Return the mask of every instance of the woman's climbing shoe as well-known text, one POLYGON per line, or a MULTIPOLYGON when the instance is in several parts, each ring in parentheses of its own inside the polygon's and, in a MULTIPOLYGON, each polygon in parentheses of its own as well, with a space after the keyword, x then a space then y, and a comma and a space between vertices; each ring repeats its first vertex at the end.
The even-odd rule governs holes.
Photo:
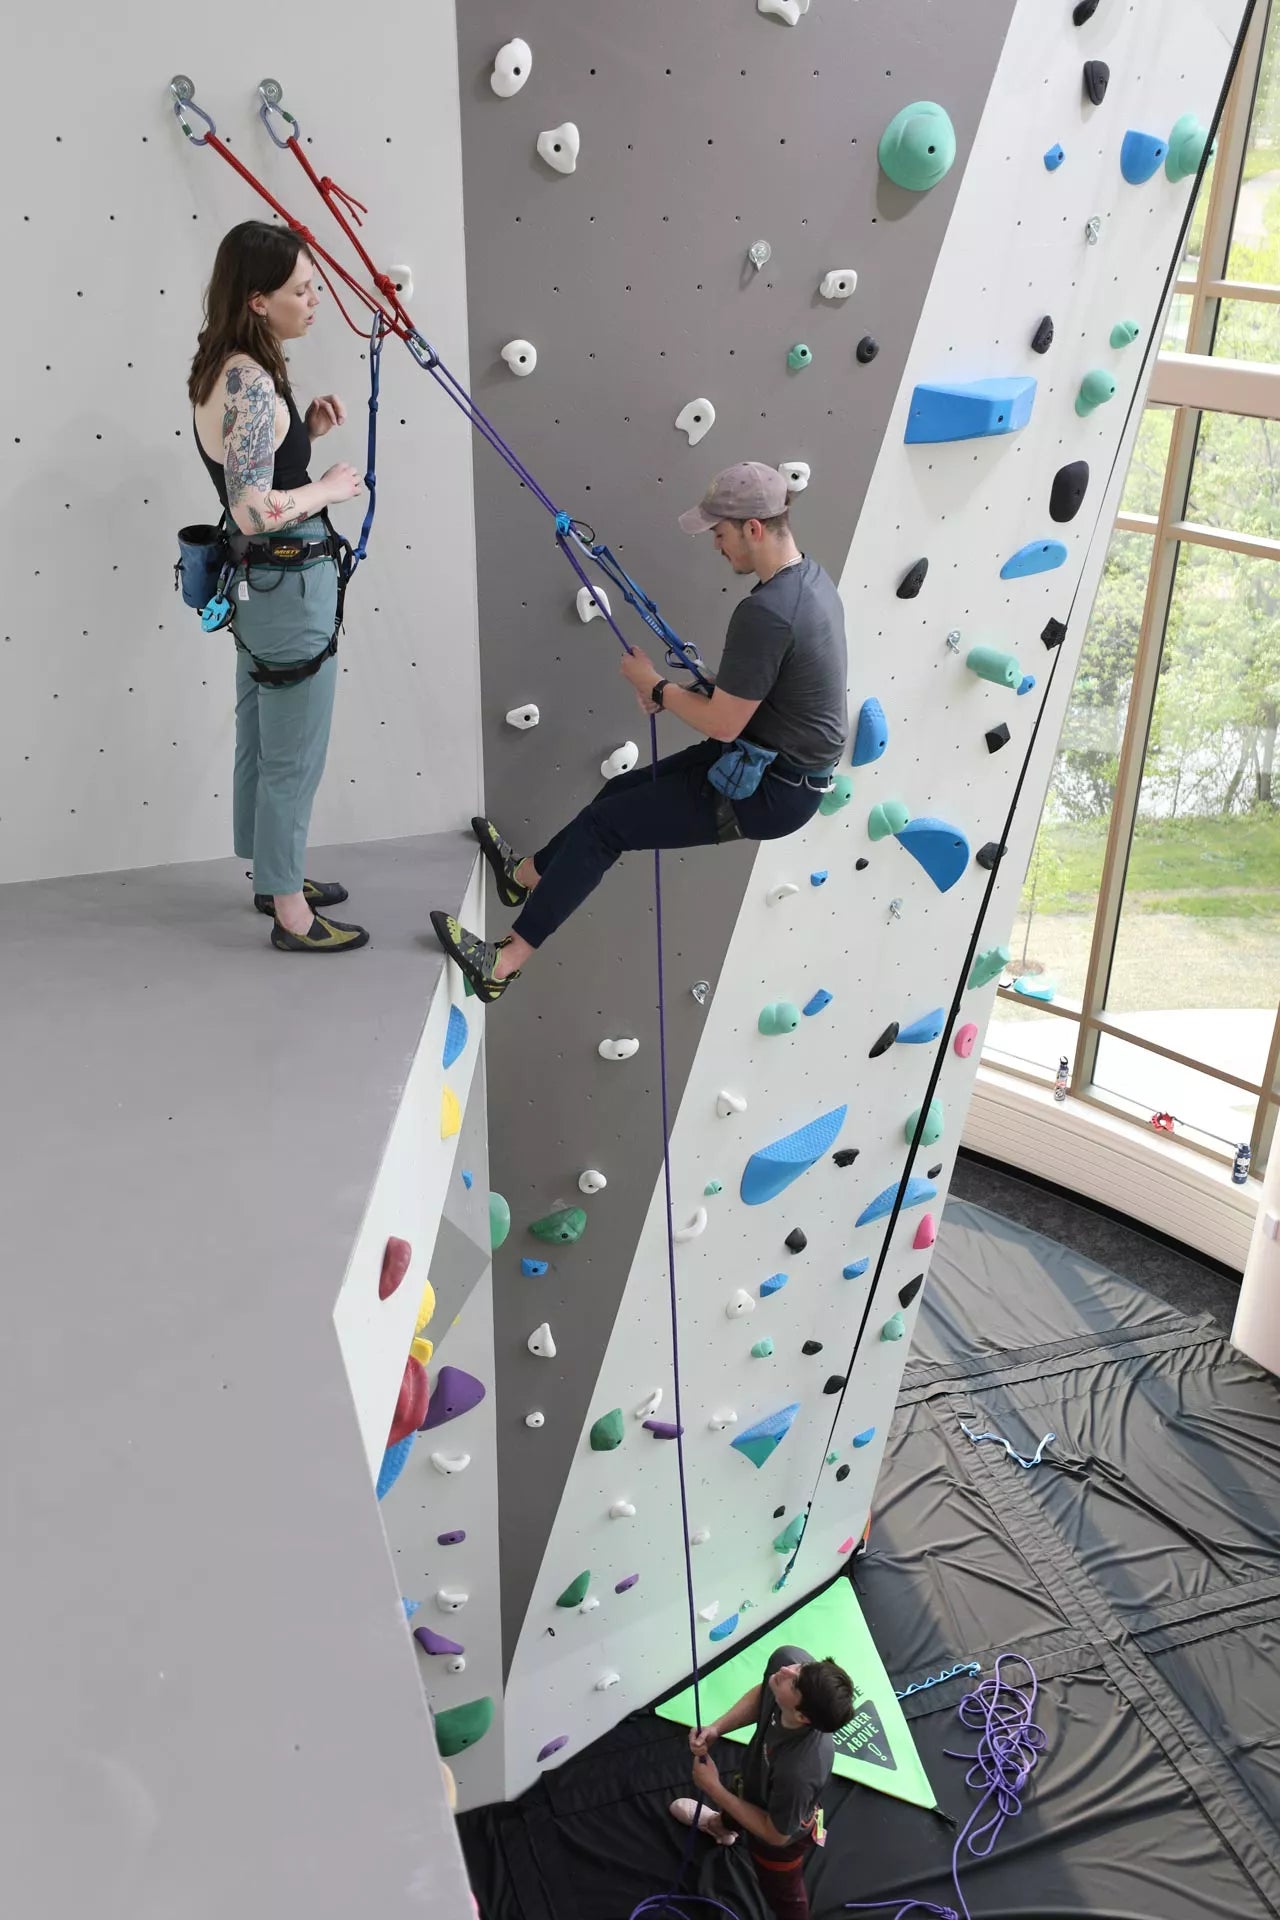
MULTIPOLYGON (((738 1833, 727 1828, 718 1810, 704 1804, 700 1810, 698 1825, 701 1831, 708 1834, 722 1846, 735 1845, 738 1833)), ((680 1798, 671 1803, 669 1810, 672 1816, 685 1825, 692 1826, 694 1813, 697 1803, 694 1798, 680 1798)))
POLYGON ((270 938, 273 946, 282 951, 328 953, 355 950, 368 944, 370 936, 367 930, 360 926, 342 923, 317 915, 306 935, 294 935, 275 921, 270 938))
POLYGON ((503 943, 487 943, 464 928, 457 919, 437 909, 430 916, 433 928, 442 947, 455 961, 478 998, 486 1002, 497 1001, 511 981, 520 978, 518 970, 501 979, 496 976, 497 956, 503 943))
MULTIPOLYGON (((304 879, 302 892, 306 903, 314 913, 323 912, 347 900, 349 892, 339 883, 317 883, 309 879, 304 879)), ((260 912, 274 918, 274 895, 254 892, 254 906, 260 912)))
POLYGON ((483 855, 493 875, 499 896, 506 906, 515 907, 522 905, 529 895, 530 889, 521 884, 515 877, 524 857, 515 852, 490 821, 482 817, 472 817, 471 825, 483 855))

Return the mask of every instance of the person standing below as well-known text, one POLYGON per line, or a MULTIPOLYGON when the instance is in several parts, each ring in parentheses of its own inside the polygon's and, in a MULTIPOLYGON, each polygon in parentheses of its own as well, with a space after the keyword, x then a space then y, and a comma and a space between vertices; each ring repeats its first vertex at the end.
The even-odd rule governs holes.
POLYGON ((843 608, 836 586, 820 565, 799 550, 791 533, 785 480, 776 468, 748 461, 718 473, 698 506, 679 517, 687 533, 712 532, 715 548, 738 575, 756 574, 757 583, 731 616, 716 683, 709 693, 670 684, 641 650, 623 654, 620 667, 645 713, 670 712, 704 738, 658 763, 612 779, 586 808, 535 854, 521 858, 488 818, 471 823, 504 905, 521 908, 510 935, 498 943, 485 942, 443 910, 430 915, 438 938, 482 1000, 495 1001, 551 934, 580 906, 623 852, 711 845, 731 839, 770 840, 796 832, 816 813, 848 740, 848 668, 843 608))
POLYGON ((360 495, 362 482, 354 467, 339 461, 313 483, 307 470, 313 442, 346 421, 343 403, 333 393, 313 400, 303 419, 294 401, 282 346, 305 337, 313 325, 319 297, 314 258, 291 231, 250 220, 228 231, 218 248, 188 386, 197 445, 225 513, 224 527, 238 563, 227 590, 237 654, 233 832, 236 857, 251 862, 255 907, 272 918, 271 944, 283 951, 325 953, 355 950, 369 942, 365 929, 330 919, 325 910, 349 897, 341 884, 307 880, 303 868, 311 809, 326 760, 336 676, 335 647, 338 597, 337 538, 326 509, 360 495), (292 561, 303 543, 301 565, 272 564, 272 543, 287 532, 292 561))
MULTIPOLYGON (((810 1912, 802 1869, 813 1844, 821 1844, 821 1796, 834 1765, 834 1736, 853 1716, 853 1688, 848 1673, 831 1659, 816 1661, 803 1649, 786 1644, 772 1652, 761 1684, 748 1692, 719 1720, 690 1732, 695 1790, 708 1803, 700 1811, 699 1828, 723 1845, 732 1845, 742 1831, 766 1901, 777 1920, 807 1920, 810 1912), (754 1723, 755 1730, 735 1789, 725 1784, 709 1751, 716 1738, 754 1723)), ((671 1813, 685 1824, 692 1824, 696 1800, 687 1798, 672 1802, 671 1813)))

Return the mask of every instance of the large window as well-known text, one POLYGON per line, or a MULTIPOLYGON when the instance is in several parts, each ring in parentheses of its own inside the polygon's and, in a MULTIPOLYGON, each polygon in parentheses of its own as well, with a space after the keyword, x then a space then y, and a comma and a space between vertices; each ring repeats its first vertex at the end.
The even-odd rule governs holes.
POLYGON ((1046 1079, 1066 1060, 1073 1094, 1144 1121, 1164 1115, 1187 1142, 1228 1160, 1247 1141, 1259 1171, 1272 1144, 1280 1102, 1280 9, 1259 8, 1200 193, 1165 324, 1162 346, 1058 748, 986 1050, 993 1064, 1046 1079))

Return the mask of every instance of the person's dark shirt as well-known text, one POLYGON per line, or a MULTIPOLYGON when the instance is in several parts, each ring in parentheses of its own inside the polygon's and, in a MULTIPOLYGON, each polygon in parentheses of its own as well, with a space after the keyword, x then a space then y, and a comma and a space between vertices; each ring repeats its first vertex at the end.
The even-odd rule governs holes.
POLYGON ((742 732, 743 739, 774 750, 796 766, 814 772, 833 766, 842 757, 848 738, 848 663, 843 608, 836 586, 817 562, 806 556, 754 587, 732 612, 716 682, 728 695, 761 702, 742 732))
POLYGON ((804 1827, 813 1814, 833 1767, 835 1751, 833 1736, 809 1726, 789 1730, 783 1726, 781 1711, 767 1682, 781 1666, 810 1663, 814 1657, 802 1648, 786 1645, 774 1650, 766 1667, 758 1720, 743 1769, 744 1797, 765 1812, 776 1829, 790 1840, 804 1827))

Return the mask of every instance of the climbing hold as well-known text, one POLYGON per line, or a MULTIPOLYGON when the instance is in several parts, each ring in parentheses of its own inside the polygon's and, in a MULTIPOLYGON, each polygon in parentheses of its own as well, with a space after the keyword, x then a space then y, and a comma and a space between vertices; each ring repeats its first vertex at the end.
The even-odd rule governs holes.
POLYGON ((609 1510, 611 1518, 628 1518, 635 1517, 636 1509, 633 1504, 625 1500, 620 1500, 613 1503, 609 1510))
POLYGON ((582 1236, 587 1224, 586 1211, 578 1207, 559 1207, 529 1225, 528 1231, 541 1240, 558 1244, 576 1243, 582 1236))
POLYGON ((586 1598, 578 1609, 579 1612, 584 1615, 599 1608, 600 1604, 599 1598, 593 1595, 586 1598))
POLYGON ((755 1300, 742 1288, 738 1288, 726 1304, 724 1311, 727 1319, 733 1320, 755 1311, 755 1300))
POLYGON ((896 590, 896 596, 900 599, 912 599, 918 596, 928 572, 929 563, 927 558, 921 558, 914 563, 903 577, 896 590))
POLYGON ((523 1257, 521 1261, 521 1273, 527 1277, 539 1277, 546 1274, 549 1269, 549 1262, 523 1257))
POLYGON ((1034 976, 1024 975, 1014 980, 1014 991, 1026 998, 1030 998, 1046 1003, 1052 1002, 1056 996, 1056 983, 1034 976))
POLYGON ((515 376, 525 378, 535 370, 538 358, 536 348, 528 339, 518 338, 510 341, 501 349, 501 357, 515 376))
POLYGON ((1109 84, 1110 72, 1108 64, 1103 61, 1094 59, 1085 62, 1083 69, 1083 85, 1085 94, 1092 105, 1100 105, 1104 99, 1109 84))
POLYGON ((625 1577, 615 1585, 615 1593, 619 1594, 628 1591, 638 1583, 640 1577, 639 1573, 633 1573, 625 1577))
POLYGON ((425 1626, 414 1630, 413 1637, 426 1653, 433 1656, 460 1655, 465 1652, 464 1646, 425 1626))
MULTIPOLYGON (((855 1226, 861 1226, 888 1215, 892 1210, 899 1191, 898 1182, 884 1189, 869 1202, 855 1222, 855 1226)), ((908 1180, 902 1202, 902 1211, 923 1204, 936 1198, 936 1187, 929 1181, 915 1177, 908 1180)))
POLYGON ((502 1246, 509 1234, 511 1223, 510 1207, 505 1198, 499 1193, 491 1192, 489 1199, 489 1209, 491 1250, 496 1250, 502 1246))
POLYGON ((1090 478, 1090 470, 1087 461, 1079 460, 1067 464, 1058 470, 1052 483, 1049 508, 1050 516, 1055 522, 1064 523, 1073 520, 1083 502, 1090 478))
POLYGON ((590 1429, 589 1442, 591 1450, 601 1452, 615 1449, 622 1443, 625 1432, 625 1425, 621 1407, 617 1407, 597 1419, 590 1429))
POLYGON ((799 18, 808 11, 809 0, 757 0, 757 11, 763 15, 775 17, 792 26, 798 24, 799 18))
POLYGON ((792 1032, 798 1027, 801 1017, 799 1011, 792 1003, 784 1001, 768 1004, 763 1008, 758 1018, 758 1030, 762 1035, 777 1036, 792 1032))
POLYGON ((828 271, 820 282, 818 291, 823 298, 841 300, 848 298, 856 289, 858 276, 854 269, 833 269, 828 271))
POLYGON ((807 489, 811 476, 811 466, 803 461, 785 461, 779 464, 778 471, 783 478, 789 494, 797 494, 807 489))
POLYGON ((708 1424, 712 1430, 721 1430, 728 1426, 737 1424, 738 1416, 735 1410, 730 1408, 722 1408, 715 1411, 709 1419, 708 1424))
POLYGON ((943 1163, 939 1162, 927 1169, 927 1177, 935 1181, 941 1174, 943 1169, 943 1163))
POLYGON ((1050 618, 1040 636, 1047 650, 1052 650, 1063 643, 1066 635, 1066 625, 1054 618, 1050 618))
POLYGON ((709 1196, 713 1196, 717 1195, 723 1191, 722 1184, 717 1180, 709 1180, 704 1188, 704 1195, 709 1196))
POLYGON ((540 720, 540 711, 536 704, 530 703, 510 710, 505 715, 505 723, 519 730, 527 730, 537 726, 540 720))
POLYGON ((880 1338, 882 1342, 893 1342, 905 1338, 905 1325, 901 1312, 895 1312, 881 1329, 880 1338))
POLYGON ((1074 24, 1078 27, 1086 23, 1097 10, 1099 0, 1078 0, 1078 4, 1074 7, 1072 16, 1074 24))
POLYGON ((1168 148, 1167 143, 1155 136, 1131 129, 1124 134, 1121 150, 1121 169, 1124 179, 1130 184, 1142 184, 1151 178, 1165 158, 1168 148))
POLYGON ((726 1090, 722 1090, 718 1095, 716 1104, 718 1116, 726 1118, 732 1114, 745 1112, 747 1108, 746 1098, 734 1094, 726 1090))
POLYGON ((842 1277, 849 1279, 861 1277, 868 1269, 870 1263, 868 1258, 862 1258, 849 1262, 842 1270, 842 1277))
POLYGON ((620 1682, 620 1675, 614 1671, 609 1671, 601 1675, 594 1685, 594 1690, 603 1692, 610 1689, 620 1682))
POLYGON ((529 76, 532 60, 531 49, 523 39, 516 38, 505 44, 498 53, 490 79, 491 88, 499 97, 508 98, 520 91, 529 76))
POLYGON ((586 1595, 589 1587, 591 1575, 589 1569, 579 1574, 563 1591, 556 1601, 556 1606, 565 1609, 579 1606, 586 1595))
POLYGON ((880 803, 873 807, 868 818, 868 835, 874 842, 899 832, 907 825, 910 818, 908 809, 899 801, 891 799, 880 803))
POLYGON ((717 1601, 698 1609, 698 1617, 705 1622, 710 1622, 714 1620, 719 1611, 719 1602, 717 1601))
POLYGON ((910 191, 923 192, 935 187, 949 171, 956 157, 956 138, 950 118, 944 108, 934 102, 920 101, 904 107, 890 121, 879 141, 878 156, 882 171, 898 186, 910 191))
POLYGON ((1075 402, 1075 411, 1080 417, 1085 417, 1114 396, 1117 384, 1114 378, 1104 370, 1094 369, 1085 375, 1075 402))
POLYGON ((882 705, 878 699, 871 697, 862 702, 855 729, 851 763, 856 767, 872 763, 882 756, 888 744, 887 722, 882 705))
POLYGON ((939 1007, 899 1030, 896 1036, 896 1044, 927 1044, 938 1038, 945 1025, 946 1016, 944 1009, 939 1007))
POLYGON ((846 1168, 852 1165, 856 1160, 860 1150, 856 1148, 846 1148, 838 1149, 832 1156, 833 1162, 838 1168, 846 1168))
POLYGON ((528 1350, 537 1357, 548 1358, 555 1357, 557 1349, 548 1323, 544 1322, 530 1335, 527 1342, 528 1350))
POLYGON ((802 1012, 806 1016, 812 1016, 821 1012, 830 1004, 833 997, 830 992, 824 989, 818 989, 811 997, 804 1007, 802 1012))
POLYGON ((579 1177, 578 1183, 580 1190, 587 1195, 593 1195, 605 1189, 607 1182, 606 1175, 595 1169, 586 1169, 579 1177))
POLYGON ((447 1028, 442 1057, 442 1067, 447 1070, 453 1065, 465 1049, 468 1037, 468 1023, 464 1012, 458 1006, 450 1005, 447 1028))
POLYGON ((601 777, 607 781, 629 772, 638 764, 639 750, 635 742, 627 740, 601 762, 601 777))
POLYGON ((429 1279, 424 1282, 415 1324, 415 1334, 420 1335, 433 1317, 435 1311, 436 1301, 435 1291, 429 1279))
POLYGON ((797 1514, 789 1523, 774 1539, 772 1544, 775 1551, 781 1554, 789 1554, 798 1546, 804 1531, 806 1518, 805 1514, 797 1514))
POLYGON ((671 1440, 680 1438, 683 1434, 683 1427, 678 1424, 649 1418, 643 1422, 645 1429, 651 1432, 657 1440, 671 1440))
POLYGON ((979 849, 975 856, 976 863, 985 870, 993 871, 1006 849, 1003 843, 987 842, 979 849))
POLYGON ((867 335, 860 340, 855 350, 855 356, 860 365, 870 364, 877 356, 880 349, 878 341, 872 335, 867 335))
POLYGON ((736 1612, 725 1620, 710 1629, 709 1637, 712 1641, 721 1642, 730 1636, 736 1629, 739 1623, 740 1615, 736 1612))
POLYGON ((717 413, 714 406, 707 398, 698 398, 687 403, 676 417, 675 427, 686 434, 690 446, 698 445, 715 423, 717 413))
POLYGON ((1019 578, 1054 570, 1066 562, 1068 550, 1063 543, 1053 540, 1036 540, 1025 545, 1007 559, 1000 570, 1000 579, 1019 578))
POLYGON ((762 1282, 759 1289, 761 1297, 770 1297, 783 1289, 788 1282, 788 1274, 779 1272, 772 1275, 762 1282))
POLYGON ((376 1497, 380 1502, 396 1483, 408 1459, 416 1435, 412 1432, 394 1447, 386 1449, 376 1485, 376 1497))
POLYGON ((829 876, 829 870, 824 869, 811 872, 810 877, 810 883, 814 888, 819 887, 825 883, 829 876))
POLYGON ((611 606, 607 595, 603 589, 597 585, 588 584, 579 589, 575 599, 575 605, 580 620, 585 624, 611 614, 611 606))
POLYGON ((976 957, 970 972, 967 984, 970 989, 981 987, 1002 974, 1008 966, 1010 957, 1009 949, 1004 946, 997 946, 980 952, 976 957))
POLYGON ((850 803, 853 792, 853 781, 850 775, 838 772, 834 778, 832 789, 820 800, 819 813, 828 817, 838 812, 850 803))
POLYGON ((940 892, 946 892, 959 880, 967 867, 969 858, 969 844, 964 835, 952 825, 934 818, 922 817, 910 821, 896 832, 897 841, 923 868, 940 892))
MULTIPOLYGON (((934 1144, 942 1135, 944 1128, 944 1111, 940 1099, 934 1098, 929 1103, 919 1144, 926 1147, 934 1144)), ((921 1117, 922 1109, 916 1108, 905 1123, 904 1137, 909 1145, 913 1140, 921 1117)))
POLYGON ((797 1227, 789 1232, 785 1239, 784 1243, 790 1252, 797 1253, 804 1251, 807 1245, 807 1237, 802 1229, 797 1227))
POLYGON ((569 1743, 570 1736, 565 1734, 556 1737, 546 1743, 541 1747, 536 1756, 536 1763, 540 1763, 560 1750, 569 1743))
POLYGON ((1031 341, 1032 350, 1039 354, 1045 354, 1052 344, 1054 336, 1054 324, 1051 316, 1045 315, 1038 324, 1031 341))
POLYGON ((765 1417, 745 1430, 731 1441, 731 1447, 744 1455, 758 1468, 762 1466, 789 1431, 799 1408, 799 1403, 793 1403, 765 1417))
POLYGON ((741 1178, 740 1197, 746 1205, 760 1205, 776 1197, 804 1173, 833 1145, 847 1114, 847 1105, 842 1105, 820 1116, 809 1124, 755 1152, 748 1161, 741 1178))
POLYGON ((635 1410, 635 1418, 645 1421, 656 1413, 663 1400, 663 1389, 659 1387, 653 1390, 635 1410))
POLYGON ((1137 322, 1130 320, 1121 320, 1114 325, 1109 336, 1110 345, 1116 349, 1124 349, 1139 336, 1140 328, 1137 322))
POLYGON ((452 1476, 465 1471, 470 1464, 471 1455, 463 1451, 452 1455, 437 1450, 430 1455, 430 1461, 433 1468, 444 1477, 452 1476))
POLYGON ((560 173, 567 174, 575 172, 580 146, 579 130, 574 123, 566 122, 557 128, 540 133, 536 143, 537 151, 547 164, 560 173))
POLYGON ((876 1430, 873 1426, 854 1436, 851 1444, 856 1448, 866 1447, 875 1436, 876 1430))
POLYGON ((833 1465, 838 1461, 839 1457, 838 1451, 832 1450, 826 1456, 826 1465, 833 1465))
POLYGON ((972 1023, 966 1023, 957 1030, 953 1042, 953 1050, 960 1058, 968 1058, 972 1054, 978 1033, 978 1027, 972 1023))
POLYGON ((673 1236, 676 1242, 686 1243, 700 1236, 705 1230, 708 1218, 707 1211, 704 1207, 698 1207, 685 1225, 675 1230, 673 1236))
POLYGON ((464 1187, 467 1191, 471 1191, 474 1183, 474 1175, 470 1170, 462 1169, 460 1176, 464 1187))
POLYGON ((812 350, 804 342, 798 342, 789 349, 787 356, 787 363, 790 370, 800 370, 810 365, 813 359, 812 350))
POLYGON ((386 1243, 381 1268, 378 1292, 381 1300, 389 1298, 399 1287, 408 1269, 412 1255, 411 1244, 402 1238, 391 1236, 386 1243))
POLYGON ((823 1390, 824 1394, 829 1395, 842 1392, 847 1382, 847 1376, 833 1375, 828 1377, 823 1390))
POLYGON ((795 883, 783 883, 770 890, 766 896, 767 904, 772 906, 779 904, 785 899, 796 894, 799 890, 795 883))
POLYGON ((1043 157, 1045 170, 1054 171, 1061 167, 1065 159, 1065 154, 1061 145, 1056 143, 1046 151, 1043 157))
POLYGON ((1175 122, 1169 138, 1165 170, 1167 180, 1176 183, 1195 174, 1200 168, 1209 139, 1209 133, 1192 112, 1183 115, 1175 122))
POLYGON ((915 1276, 900 1289, 898 1295, 900 1306, 905 1308, 911 1304, 917 1296, 923 1284, 924 1278, 923 1273, 915 1276))
POLYGON ((846 1479, 850 1472, 850 1466, 846 1463, 838 1468, 835 1476, 838 1482, 846 1479))
POLYGON ((915 1250, 922 1250, 932 1246, 936 1239, 936 1226, 932 1214, 927 1212, 922 1217, 916 1231, 912 1244, 915 1250))
POLYGON ((440 1116, 440 1138, 444 1140, 453 1137, 460 1131, 462 1122, 461 1108, 456 1096, 449 1087, 445 1086, 442 1090, 440 1116))
POLYGON ((766 1336, 754 1343, 751 1349, 752 1357, 761 1358, 771 1357, 774 1352, 774 1343, 772 1338, 766 1336))
POLYGON ((414 1432, 420 1430, 428 1416, 429 1402, 428 1377, 421 1363, 410 1355, 406 1360, 386 1447, 393 1448, 414 1432))
POLYGON ((982 645, 973 647, 966 656, 966 666, 974 674, 994 684, 1001 684, 1013 689, 1018 684, 1022 671, 1016 657, 989 646, 982 645))
POLYGON ((540 1429, 545 1423, 545 1415, 540 1411, 536 1410, 526 1415, 524 1423, 527 1428, 534 1430, 540 1429))
POLYGON ((802 1346, 802 1354, 807 1357, 812 1357, 823 1350, 823 1342, 811 1339, 804 1342, 802 1346))
POLYGON ((420 1338, 415 1336, 410 1345, 410 1351, 413 1357, 425 1366, 429 1364, 434 1352, 434 1342, 429 1339, 420 1338))
POLYGON ((640 1048, 639 1038, 629 1037, 612 1038, 607 1037, 598 1044, 597 1052, 602 1059, 617 1062, 625 1061, 634 1057, 640 1048))
POLYGON ((417 1601, 402 1597, 402 1605, 406 1620, 412 1619, 420 1608, 421 1603, 417 1601))
POLYGON ((486 1388, 482 1381, 466 1370, 450 1365, 444 1365, 437 1371, 424 1424, 425 1429, 430 1430, 461 1416, 475 1407, 485 1398, 486 1388))
POLYGON ((1032 414, 1037 385, 1034 377, 1022 376, 965 383, 924 383, 916 386, 912 396, 904 439, 906 444, 937 443, 1011 434, 1026 425, 1032 414))
POLYGON ((1006 723, 1001 722, 998 726, 987 731, 984 736, 989 753, 994 753, 1010 741, 1010 732, 1006 723))
POLYGON ((439 1610, 446 1613, 454 1613, 459 1611, 468 1603, 469 1595, 464 1591, 459 1590, 439 1589, 434 1597, 439 1610))
POLYGON ((899 1023, 893 1021, 881 1034, 873 1044, 867 1056, 872 1059, 880 1057, 888 1051, 897 1040, 900 1030, 899 1023))

